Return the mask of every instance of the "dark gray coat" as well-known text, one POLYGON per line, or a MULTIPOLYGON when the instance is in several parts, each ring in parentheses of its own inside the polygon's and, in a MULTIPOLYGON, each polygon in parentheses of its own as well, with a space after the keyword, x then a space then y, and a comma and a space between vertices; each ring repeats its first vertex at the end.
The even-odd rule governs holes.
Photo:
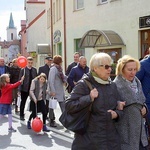
MULTIPOLYGON (((40 88, 40 86, 39 79, 33 79, 31 85, 32 87, 32 84, 35 84, 35 89, 33 91, 34 94, 37 100, 38 100, 40 90, 39 92, 40 88)), ((45 82, 42 87, 42 100, 46 100, 46 92, 47 86, 47 82, 45 82)), ((31 100, 33 100, 31 93, 30 96, 31 100)), ((31 87, 30 90, 31 92, 31 87)))
MULTIPOLYGON (((75 138, 72 145, 72 150, 120 150, 120 138, 117 132, 115 124, 118 120, 118 118, 113 120, 112 121, 111 114, 106 111, 110 109, 116 111, 120 119, 123 113, 124 112, 116 110, 117 102, 118 101, 120 100, 116 85, 113 83, 105 85, 100 84, 95 81, 93 77, 92 77, 90 73, 88 78, 87 76, 87 80, 89 80, 93 86, 93 87, 97 88, 99 94, 98 96, 93 103, 92 108, 91 116, 88 125, 87 132, 83 135, 75 134, 75 138)), ((90 92, 89 88, 87 86, 83 80, 80 80, 77 84, 73 90, 71 94, 71 96, 68 100, 70 101, 66 104, 66 109, 71 112, 74 112, 79 110, 85 107, 91 103, 90 92), (71 100, 76 100, 74 101, 71 100)))
POLYGON ((137 84, 138 88, 138 92, 139 93, 135 94, 128 85, 126 81, 120 76, 117 76, 114 81, 116 84, 119 92, 123 101, 126 101, 126 105, 124 109, 124 115, 120 120, 117 125, 117 127, 121 137, 121 150, 139 150, 140 141, 145 147, 148 144, 144 126, 144 120, 141 114, 141 110, 144 104, 145 100, 144 93, 143 95, 141 84, 137 78, 135 77, 137 84))
POLYGON ((45 73, 47 77, 47 79, 48 79, 50 67, 46 64, 43 66, 39 67, 38 75, 42 74, 40 73, 45 73))
MULTIPOLYGON (((24 67, 26 68, 21 69, 19 76, 19 81, 24 74, 25 76, 23 83, 19 86, 18 90, 20 91, 29 92, 29 90, 31 83, 29 79, 29 71, 28 67, 24 67)), ((31 73, 31 77, 32 75, 31 82, 33 78, 34 79, 37 75, 37 69, 33 67, 32 66, 31 73)))

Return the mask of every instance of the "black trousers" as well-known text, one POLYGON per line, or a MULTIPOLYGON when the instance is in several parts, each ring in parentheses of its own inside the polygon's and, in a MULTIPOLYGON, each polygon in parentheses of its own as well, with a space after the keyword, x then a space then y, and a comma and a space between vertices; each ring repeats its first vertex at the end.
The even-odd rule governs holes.
POLYGON ((29 92, 27 92, 21 91, 21 98, 20 111, 20 117, 24 117, 24 110, 27 99, 29 95, 29 92))
POLYGON ((29 119, 30 122, 32 118, 33 119, 37 116, 37 112, 41 112, 42 114, 43 125, 44 124, 46 124, 46 112, 47 114, 46 110, 46 106, 44 100, 37 101, 37 104, 35 104, 35 102, 31 100, 31 102, 30 106, 31 108, 30 107, 31 112, 29 119))

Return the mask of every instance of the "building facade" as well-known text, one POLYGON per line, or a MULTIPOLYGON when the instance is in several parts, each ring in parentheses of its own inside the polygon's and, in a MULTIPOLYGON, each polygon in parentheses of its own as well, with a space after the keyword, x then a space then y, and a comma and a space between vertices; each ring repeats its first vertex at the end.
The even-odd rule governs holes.
POLYGON ((130 1, 126 0, 70 0, 72 1, 64 0, 46 0, 47 28, 47 33, 51 33, 48 37, 53 50, 53 54, 59 54, 63 56, 64 62, 64 69, 71 62, 73 61, 73 53, 77 51, 81 52, 89 61, 92 54, 99 52, 106 52, 110 54, 115 64, 122 55, 128 54, 138 59, 144 56, 148 47, 150 46, 150 19, 149 0, 141 1, 143 0, 134 0, 130 1))
POLYGON ((147 50, 150 45, 150 19, 149 0, 131 0, 133 1, 125 0, 25 0, 26 20, 26 27, 25 31, 27 40, 26 45, 27 52, 34 55, 36 59, 37 66, 42 65, 45 55, 52 55, 60 54, 63 58, 63 63, 64 71, 67 67, 73 60, 73 56, 74 52, 78 51, 87 58, 88 62, 93 54, 99 52, 107 52, 112 58, 115 64, 119 58, 127 54, 132 56, 137 59, 142 58, 147 54, 147 50), (49 53, 44 52, 44 51, 48 50, 49 53), (43 49, 43 54, 41 53, 43 49), (46 49, 47 46, 49 49, 46 49))
POLYGON ((38 67, 44 64, 44 59, 45 55, 50 54, 50 46, 46 46, 50 44, 49 43, 47 36, 47 26, 46 13, 46 9, 45 0, 25 0, 26 21, 26 30, 25 28, 26 36, 26 49, 30 56, 32 56, 34 59, 35 66, 38 67), (40 50, 43 49, 43 52, 40 50))

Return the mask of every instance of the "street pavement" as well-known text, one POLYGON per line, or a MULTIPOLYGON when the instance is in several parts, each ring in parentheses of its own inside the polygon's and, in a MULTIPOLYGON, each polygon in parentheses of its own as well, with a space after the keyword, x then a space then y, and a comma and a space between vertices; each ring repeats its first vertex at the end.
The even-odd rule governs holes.
MULTIPOLYGON (((58 119, 61 113, 59 106, 55 110, 56 119, 57 127, 51 127, 49 126, 49 122, 47 119, 47 127, 52 131, 45 133, 47 132, 43 132, 43 131, 39 133, 34 132, 32 129, 27 129, 27 126, 26 126, 28 118, 30 114, 30 112, 29 111, 25 111, 25 121, 20 121, 19 116, 19 112, 17 115, 14 111, 14 105, 13 108, 12 112, 13 116, 13 127, 18 131, 14 133, 9 133, 8 130, 8 120, 7 116, 6 116, 0 120, 0 149, 11 150, 42 150, 40 149, 49 150, 47 149, 54 150, 70 150, 71 148, 71 142, 72 144, 74 134, 66 129, 62 126, 58 119)), ((38 115, 41 119, 41 114, 39 114, 38 115)), ((25 109, 26 110, 27 108, 27 104, 25 109)))
MULTIPOLYGON (((53 150, 70 150, 73 139, 74 134, 71 132, 65 129, 61 124, 58 119, 60 116, 61 112, 59 106, 55 110, 56 119, 57 127, 55 128, 49 127, 49 121, 47 121, 47 126, 51 131, 46 133, 46 132, 35 133, 32 129, 27 129, 27 126, 26 126, 28 118, 31 112, 27 111, 27 106, 26 104, 25 111, 25 121, 20 121, 19 116, 19 112, 17 115, 14 111, 14 105, 13 108, 12 112, 13 116, 13 127, 18 131, 14 133, 9 133, 8 130, 8 120, 7 116, 6 116, 0 120, 0 150, 4 149, 7 150, 53 150)), ((41 119, 41 114, 39 114, 38 115, 41 119)), ((28 103, 29 99, 27 102, 28 103)))

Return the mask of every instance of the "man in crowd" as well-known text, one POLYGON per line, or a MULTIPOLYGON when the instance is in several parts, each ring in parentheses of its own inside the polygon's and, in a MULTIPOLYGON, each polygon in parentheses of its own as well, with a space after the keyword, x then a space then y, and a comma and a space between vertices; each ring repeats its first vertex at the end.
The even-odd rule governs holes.
MULTIPOLYGON (((17 59, 18 58, 12 60, 12 66, 10 68, 10 83, 12 83, 12 84, 17 82, 18 81, 21 68, 18 67, 17 63, 17 59)), ((15 112, 16 112, 20 111, 18 109, 17 103, 17 99, 18 95, 17 96, 18 90, 18 88, 14 88, 16 89, 13 89, 13 100, 15 104, 15 112)))
POLYGON ((65 75, 68 76, 72 68, 76 66, 79 61, 80 53, 79 52, 75 52, 74 55, 74 62, 72 62, 72 63, 68 65, 65 75))
POLYGON ((148 108, 148 112, 145 118, 146 118, 146 128, 148 135, 149 143, 150 141, 150 46, 149 48, 149 54, 144 57, 140 62, 141 66, 139 71, 138 71, 136 75, 139 80, 141 81, 143 92, 146 98, 146 104, 148 108))
MULTIPOLYGON (((141 82, 144 94, 146 98, 146 102, 149 112, 148 110, 148 115, 147 115, 149 126, 150 124, 150 55, 148 55, 146 55, 148 56, 140 61, 141 67, 139 71, 138 71, 136 75, 141 82)), ((149 54, 150 54, 150 47, 149 49, 149 54)))
MULTIPOLYGON (((68 65, 65 75, 68 76, 72 68, 76 66, 79 61, 80 53, 79 52, 75 52, 74 55, 74 62, 72 62, 72 63, 68 65)), ((71 94, 72 88, 69 84, 68 84, 67 88, 66 88, 69 94, 70 92, 71 94)))
MULTIPOLYGON (((9 67, 5 65, 5 62, 3 57, 0 57, 0 76, 5 73, 9 73, 8 74, 10 73, 9 67)), ((1 90, 0 92, 0 97, 1 95, 1 90)))
POLYGON ((21 98, 20 111, 20 120, 25 120, 24 117, 24 110, 27 98, 28 98, 29 94, 29 93, 31 82, 37 75, 37 69, 33 67, 33 59, 32 57, 28 57, 27 60, 27 65, 26 67, 21 69, 19 76, 19 81, 23 75, 24 76, 24 80, 22 84, 19 86, 18 90, 21 94, 21 98))
POLYGON ((10 71, 8 66, 5 65, 5 62, 3 57, 0 57, 0 76, 5 73, 11 73, 8 71, 10 71))
POLYGON ((69 85, 70 85, 72 89, 73 89, 77 82, 81 79, 83 75, 89 72, 89 67, 87 65, 87 61, 85 57, 83 56, 82 55, 79 59, 79 64, 78 62, 77 66, 73 67, 70 72, 67 80, 69 85))

